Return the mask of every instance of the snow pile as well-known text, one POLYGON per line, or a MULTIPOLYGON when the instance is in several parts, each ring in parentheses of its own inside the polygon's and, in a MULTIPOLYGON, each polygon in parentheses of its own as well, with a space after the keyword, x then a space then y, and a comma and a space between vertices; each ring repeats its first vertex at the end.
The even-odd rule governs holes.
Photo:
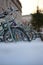
POLYGON ((35 39, 37 40, 33 40, 32 42, 22 42, 24 41, 20 42, 8 43, 4 44, 6 43, 0 43, 0 65, 43 65, 43 42, 41 41, 39 40, 41 39, 35 39))

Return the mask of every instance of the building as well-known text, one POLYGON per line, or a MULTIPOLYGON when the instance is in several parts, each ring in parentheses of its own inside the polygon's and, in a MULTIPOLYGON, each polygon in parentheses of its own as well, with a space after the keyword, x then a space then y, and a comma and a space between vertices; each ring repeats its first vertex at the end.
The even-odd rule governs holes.
POLYGON ((26 23, 27 24, 31 23, 32 17, 31 13, 30 15, 23 15, 22 18, 22 22, 26 23))
POLYGON ((11 7, 13 7, 15 11, 14 13, 15 21, 18 23, 22 22, 21 21, 22 14, 21 16, 22 10, 22 6, 19 0, 0 0, 0 13, 1 13, 7 9, 11 7), (17 10, 19 11, 16 11, 17 10))

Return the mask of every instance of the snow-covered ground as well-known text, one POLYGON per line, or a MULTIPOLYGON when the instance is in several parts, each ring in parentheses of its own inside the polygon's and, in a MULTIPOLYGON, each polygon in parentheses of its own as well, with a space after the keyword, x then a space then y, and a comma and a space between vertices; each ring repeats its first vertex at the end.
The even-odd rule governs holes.
POLYGON ((23 42, 24 41, 19 42, 7 43, 0 43, 0 65, 43 65, 43 42, 39 39, 35 39, 37 40, 33 40, 32 42, 25 42, 27 41, 23 42))

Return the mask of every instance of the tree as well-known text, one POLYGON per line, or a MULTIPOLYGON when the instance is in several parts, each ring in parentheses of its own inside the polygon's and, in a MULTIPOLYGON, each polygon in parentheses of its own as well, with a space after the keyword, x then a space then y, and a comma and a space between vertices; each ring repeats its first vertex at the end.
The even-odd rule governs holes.
POLYGON ((37 6, 37 12, 33 14, 32 13, 33 18, 32 22, 31 22, 34 27, 38 32, 41 26, 43 26, 43 15, 38 8, 37 6))

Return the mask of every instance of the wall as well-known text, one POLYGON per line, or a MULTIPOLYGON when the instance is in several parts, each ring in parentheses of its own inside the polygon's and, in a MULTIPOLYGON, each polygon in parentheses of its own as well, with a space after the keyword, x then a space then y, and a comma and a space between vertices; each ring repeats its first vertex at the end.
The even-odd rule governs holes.
POLYGON ((31 13, 30 15, 26 15, 22 16, 22 21, 24 22, 31 23, 32 17, 31 13))
POLYGON ((19 6, 21 5, 16 1, 18 0, 0 0, 0 13, 7 9, 7 8, 12 7, 16 10, 17 10, 19 11, 15 11, 14 14, 15 21, 18 23, 21 23, 22 14, 21 16, 22 10, 21 11, 22 7, 23 6, 19 6), (16 18, 15 19, 15 17, 16 17, 16 18))

